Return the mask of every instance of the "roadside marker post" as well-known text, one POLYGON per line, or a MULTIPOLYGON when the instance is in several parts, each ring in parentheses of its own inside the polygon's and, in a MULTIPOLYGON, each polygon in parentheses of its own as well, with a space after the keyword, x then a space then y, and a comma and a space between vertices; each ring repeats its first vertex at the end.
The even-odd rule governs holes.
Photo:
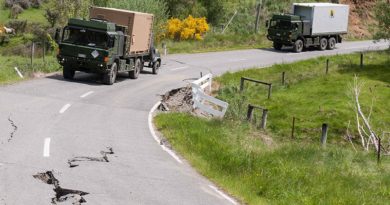
POLYGON ((15 70, 19 76, 19 77, 23 79, 24 77, 17 67, 14 67, 15 70))

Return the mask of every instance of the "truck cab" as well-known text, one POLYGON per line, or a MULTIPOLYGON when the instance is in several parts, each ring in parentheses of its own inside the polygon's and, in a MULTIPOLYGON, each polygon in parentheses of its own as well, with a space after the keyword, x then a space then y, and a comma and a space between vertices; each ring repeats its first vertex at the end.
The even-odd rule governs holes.
POLYGON ((124 52, 121 52, 120 46, 124 39, 124 36, 122 31, 116 29, 116 25, 113 23, 96 20, 87 21, 78 19, 70 19, 68 25, 63 30, 59 43, 59 51, 57 57, 58 61, 63 67, 64 79, 73 79, 76 70, 91 73, 99 73, 103 74, 107 72, 108 66, 112 64, 116 57, 120 56, 124 52))
POLYGON ((304 21, 301 20, 300 16, 293 15, 289 14, 277 14, 279 15, 274 15, 268 24, 268 33, 267 38, 272 41, 273 41, 273 45, 276 50, 281 50, 282 46, 284 45, 288 46, 292 46, 297 38, 304 35, 304 29, 307 30, 307 27, 304 26, 304 21))

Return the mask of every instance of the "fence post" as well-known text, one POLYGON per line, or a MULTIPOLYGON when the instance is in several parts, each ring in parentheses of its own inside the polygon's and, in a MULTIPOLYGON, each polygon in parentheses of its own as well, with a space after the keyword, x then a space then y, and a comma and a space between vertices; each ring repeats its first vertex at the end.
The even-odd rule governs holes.
POLYGON ((247 116, 247 120, 250 121, 252 120, 254 107, 253 106, 249 104, 248 107, 247 116))
POLYGON ((268 110, 267 109, 263 109, 262 120, 261 124, 261 128, 264 129, 266 128, 266 124, 267 120, 268 110))
POLYGON ((200 77, 202 78, 203 77, 203 73, 201 71, 200 73, 200 77))
POLYGON ((377 159, 377 163, 379 164, 380 163, 381 151, 381 139, 382 138, 378 137, 378 144, 377 159))
POLYGON ((167 54, 167 48, 166 43, 162 43, 162 45, 164 52, 164 56, 168 55, 167 54))
POLYGON ((282 85, 285 85, 285 72, 282 72, 282 85))
POLYGON ((36 43, 32 42, 31 51, 31 60, 30 65, 33 70, 33 60, 35 48, 35 44, 36 43))
POLYGON ((294 139, 295 127, 295 117, 293 117, 292 127, 291 138, 294 139))
POLYGON ((364 63, 364 56, 363 51, 360 56, 360 68, 363 69, 364 63))
POLYGON ((326 64, 326 74, 328 74, 329 68, 329 59, 327 59, 326 64))
POLYGON ((272 98, 271 97, 272 89, 272 84, 269 84, 268 95, 268 99, 272 98))
POLYGON ((244 89, 244 79, 245 78, 241 77, 240 86, 240 91, 241 93, 244 89))
POLYGON ((325 146, 326 145, 328 130, 328 124, 324 123, 322 126, 322 130, 321 141, 322 146, 325 146))
POLYGON ((46 42, 44 38, 43 43, 43 57, 42 55, 43 59, 44 65, 46 65, 45 57, 46 49, 46 42))
POLYGON ((262 5, 262 2, 259 2, 256 9, 256 16, 255 29, 255 33, 258 33, 259 31, 260 14, 260 13, 262 5))

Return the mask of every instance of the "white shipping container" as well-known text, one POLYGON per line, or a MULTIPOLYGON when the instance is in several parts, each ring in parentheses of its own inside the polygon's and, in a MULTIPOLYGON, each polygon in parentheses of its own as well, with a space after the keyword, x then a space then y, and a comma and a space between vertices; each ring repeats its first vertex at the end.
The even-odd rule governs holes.
POLYGON ((326 3, 294 3, 292 9, 292 14, 302 16, 304 20, 310 21, 312 26, 312 30, 311 34, 314 35, 337 34, 346 34, 348 30, 349 9, 349 5, 326 3))

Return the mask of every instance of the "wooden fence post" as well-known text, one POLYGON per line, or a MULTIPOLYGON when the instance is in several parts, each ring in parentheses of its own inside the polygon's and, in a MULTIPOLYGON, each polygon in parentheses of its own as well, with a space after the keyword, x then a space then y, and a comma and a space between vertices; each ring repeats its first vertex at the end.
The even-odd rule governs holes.
POLYGON ((249 104, 248 107, 247 116, 247 120, 250 121, 252 120, 254 107, 253 106, 249 104))
POLYGON ((271 97, 272 89, 272 84, 269 84, 268 95, 268 99, 272 98, 271 97))
POLYGON ((295 127, 295 117, 293 117, 292 126, 291 138, 294 139, 295 127))
POLYGON ((381 153, 381 138, 378 138, 378 144, 377 159, 377 163, 379 164, 380 163, 381 153))
POLYGON ((326 145, 328 130, 328 124, 324 123, 322 126, 322 130, 321 141, 322 146, 325 146, 326 145))
POLYGON ((33 60, 35 48, 35 44, 36 43, 32 42, 31 51, 31 60, 30 65, 33 70, 33 60))
POLYGON ((326 74, 328 74, 329 68, 329 59, 327 59, 326 64, 326 74))
POLYGON ((266 124, 267 120, 268 110, 267 109, 263 109, 262 119, 261 123, 261 127, 262 129, 266 129, 266 124))
POLYGON ((364 56, 363 51, 360 56, 360 68, 363 69, 364 63, 364 56))
POLYGON ((246 80, 242 77, 241 76, 240 87, 240 91, 241 93, 244 89, 244 82, 246 80))
POLYGON ((285 85, 285 72, 282 72, 282 85, 285 85))
POLYGON ((43 47, 42 45, 43 51, 43 57, 42 55, 43 59, 44 65, 46 65, 45 57, 46 49, 46 42, 44 38, 43 43, 43 47))

